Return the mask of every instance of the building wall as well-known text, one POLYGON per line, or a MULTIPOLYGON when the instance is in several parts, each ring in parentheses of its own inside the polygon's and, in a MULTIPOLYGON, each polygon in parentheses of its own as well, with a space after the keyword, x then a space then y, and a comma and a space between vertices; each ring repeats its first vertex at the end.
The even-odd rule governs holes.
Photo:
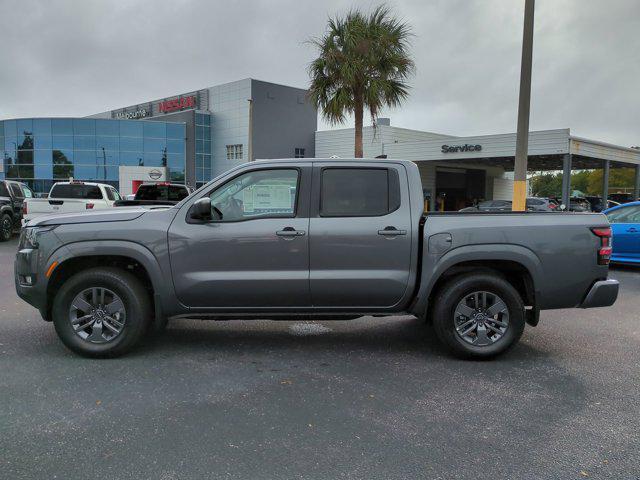
POLYGON ((251 84, 253 104, 253 119, 252 138, 253 159, 282 158, 294 158, 295 148, 304 149, 304 156, 313 158, 315 154, 315 142, 314 135, 317 128, 317 112, 314 106, 307 100, 307 90, 290 87, 256 80, 252 80, 251 84))
MULTIPOLYGON (((373 158, 383 154, 387 154, 390 146, 407 142, 417 142, 434 140, 439 141, 443 139, 455 138, 447 135, 407 129, 386 125, 378 125, 375 130, 370 126, 363 128, 363 149, 365 158, 373 158)), ((316 158, 327 158, 335 155, 341 158, 353 158, 355 145, 355 128, 349 128, 321 131, 315 133, 316 158)), ((397 156, 393 158, 403 158, 397 156)))
POLYGON ((249 100, 251 96, 251 79, 245 79, 209 88, 209 102, 212 115, 212 179, 230 169, 247 161, 248 149, 249 114, 249 100), (242 145, 242 158, 227 158, 227 152, 226 145, 242 145))

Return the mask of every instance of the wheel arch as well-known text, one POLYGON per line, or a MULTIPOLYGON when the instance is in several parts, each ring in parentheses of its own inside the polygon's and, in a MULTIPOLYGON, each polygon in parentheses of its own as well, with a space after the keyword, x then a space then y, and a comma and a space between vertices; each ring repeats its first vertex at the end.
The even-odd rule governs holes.
POLYGON ((46 263, 49 267, 57 262, 46 284, 46 305, 47 319, 51 318, 51 310, 54 296, 64 281, 76 273, 85 269, 101 266, 110 266, 120 268, 131 273, 139 279, 149 293, 156 319, 161 319, 167 310, 166 299, 171 298, 172 282, 162 280, 171 276, 163 274, 161 266, 154 256, 146 247, 132 242, 97 241, 95 242, 81 242, 68 244, 54 252, 46 263))
POLYGON ((540 295, 539 288, 542 277, 542 264, 535 253, 524 247, 513 245, 474 245, 451 250, 434 262, 430 262, 429 255, 422 256, 427 265, 423 264, 421 286, 411 312, 420 317, 426 316, 433 303, 433 297, 446 282, 455 276, 467 273, 483 271, 501 276, 511 283, 521 296, 525 305, 534 307, 538 304, 540 295))

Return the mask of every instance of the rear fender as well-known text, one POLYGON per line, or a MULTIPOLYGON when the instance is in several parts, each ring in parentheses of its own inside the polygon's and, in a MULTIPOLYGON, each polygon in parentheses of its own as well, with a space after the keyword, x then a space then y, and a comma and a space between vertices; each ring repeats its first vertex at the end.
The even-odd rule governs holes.
POLYGON ((411 311, 415 316, 424 316, 427 311, 429 298, 434 286, 441 277, 452 268, 464 262, 477 261, 487 262, 496 261, 510 261, 522 265, 529 273, 533 282, 533 286, 536 302, 539 297, 539 289, 543 276, 542 264, 534 252, 522 246, 509 244, 483 244, 464 246, 450 250, 443 255, 439 256, 425 252, 423 256, 423 262, 419 289, 411 311))

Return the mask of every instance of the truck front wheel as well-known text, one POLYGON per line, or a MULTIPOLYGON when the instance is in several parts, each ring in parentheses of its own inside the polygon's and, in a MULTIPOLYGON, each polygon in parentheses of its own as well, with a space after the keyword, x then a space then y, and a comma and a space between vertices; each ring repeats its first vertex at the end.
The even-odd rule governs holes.
POLYGON ((130 273, 120 269, 108 268, 94 268, 75 274, 65 282, 55 296, 52 310, 54 326, 59 337, 68 348, 81 355, 89 357, 116 357, 128 352, 139 340, 146 330, 151 317, 151 306, 148 294, 138 279, 130 273))
POLYGON ((433 316, 434 329, 439 339, 457 355, 466 358, 489 358, 504 352, 517 342, 523 333, 525 324, 524 305, 518 292, 507 281, 497 274, 485 273, 460 275, 447 282, 436 294, 433 316))

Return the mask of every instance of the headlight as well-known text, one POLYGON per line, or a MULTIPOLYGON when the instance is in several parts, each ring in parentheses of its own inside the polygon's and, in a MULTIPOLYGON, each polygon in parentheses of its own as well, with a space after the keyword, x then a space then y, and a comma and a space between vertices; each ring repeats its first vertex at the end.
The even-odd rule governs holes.
POLYGON ((38 242, 39 238, 42 234, 52 230, 56 227, 54 226, 46 226, 40 227, 36 226, 34 227, 25 227, 21 235, 19 249, 26 248, 37 249, 39 245, 38 242))

